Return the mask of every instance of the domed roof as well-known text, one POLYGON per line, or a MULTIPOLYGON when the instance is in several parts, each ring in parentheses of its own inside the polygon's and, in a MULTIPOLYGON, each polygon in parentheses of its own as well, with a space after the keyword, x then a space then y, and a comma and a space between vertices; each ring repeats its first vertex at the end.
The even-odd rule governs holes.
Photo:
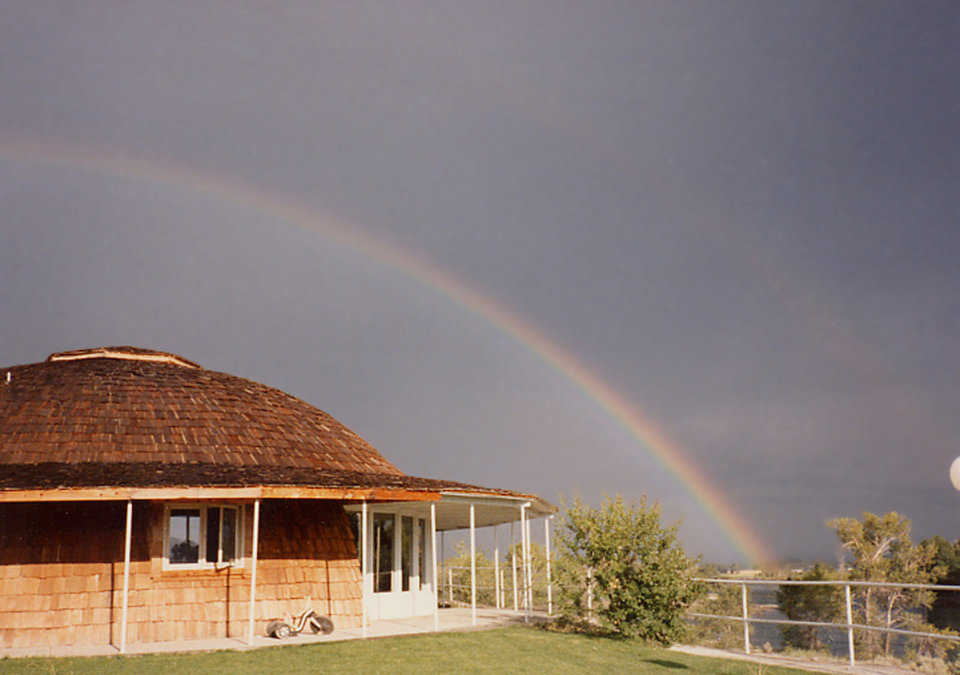
POLYGON ((369 443, 328 414, 284 392, 250 380, 205 369, 175 354, 131 347, 105 347, 52 354, 45 362, 0 369, 0 474, 14 466, 129 466, 163 466, 167 472, 179 466, 232 467, 243 472, 247 483, 257 471, 267 474, 281 467, 315 475, 316 471, 404 476, 369 443))

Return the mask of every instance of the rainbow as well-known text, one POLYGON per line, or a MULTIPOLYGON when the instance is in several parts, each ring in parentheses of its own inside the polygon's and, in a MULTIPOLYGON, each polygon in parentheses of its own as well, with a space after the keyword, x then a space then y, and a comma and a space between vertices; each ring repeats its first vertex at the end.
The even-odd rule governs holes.
POLYGON ((725 533, 735 548, 754 564, 776 559, 771 550, 719 489, 683 451, 621 394, 592 372, 570 352, 512 311, 460 281, 444 270, 398 247, 376 239, 357 228, 318 211, 298 204, 294 198, 238 180, 166 161, 146 160, 121 154, 96 153, 81 147, 35 141, 14 140, 0 143, 0 157, 35 164, 60 166, 123 178, 132 178, 184 188, 235 205, 255 210, 294 225, 320 233, 334 242, 347 246, 445 296, 463 308, 478 315, 528 349, 578 387, 641 444, 657 462, 680 481, 699 505, 725 533))

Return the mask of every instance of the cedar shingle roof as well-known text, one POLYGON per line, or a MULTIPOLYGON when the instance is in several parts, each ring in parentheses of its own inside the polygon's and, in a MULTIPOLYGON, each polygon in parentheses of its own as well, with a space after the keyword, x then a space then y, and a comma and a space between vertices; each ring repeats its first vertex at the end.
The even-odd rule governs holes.
POLYGON ((0 474, 7 476, 1 487, 38 487, 44 483, 38 472, 44 468, 72 485, 87 485, 91 476, 100 475, 112 484, 129 485, 161 475, 165 485, 175 476, 192 484, 249 484, 260 475, 281 478, 282 470, 302 483, 307 475, 403 477, 403 473, 381 455, 374 447, 328 414, 284 392, 250 380, 202 368, 174 354, 128 347, 110 347, 53 354, 45 362, 0 369, 0 474), (11 485, 13 475, 21 478, 20 485, 11 485))

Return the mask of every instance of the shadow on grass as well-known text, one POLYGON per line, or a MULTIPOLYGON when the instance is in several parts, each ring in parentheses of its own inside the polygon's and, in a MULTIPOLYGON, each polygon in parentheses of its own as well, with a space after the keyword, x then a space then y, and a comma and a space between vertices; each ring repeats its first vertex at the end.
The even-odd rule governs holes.
POLYGON ((623 641, 629 639, 621 634, 611 631, 605 630, 598 626, 584 621, 578 621, 560 618, 557 618, 552 620, 540 622, 537 627, 548 632, 563 634, 575 634, 585 638, 623 641))
POLYGON ((555 620, 538 623, 535 627, 550 633, 576 635, 584 639, 602 641, 626 643, 639 643, 652 648, 662 648, 668 645, 638 637, 633 638, 617 632, 602 629, 598 626, 584 622, 577 622, 555 620))
POLYGON ((678 662, 661 659, 645 659, 642 661, 648 663, 666 668, 677 669, 690 669, 687 665, 678 662))

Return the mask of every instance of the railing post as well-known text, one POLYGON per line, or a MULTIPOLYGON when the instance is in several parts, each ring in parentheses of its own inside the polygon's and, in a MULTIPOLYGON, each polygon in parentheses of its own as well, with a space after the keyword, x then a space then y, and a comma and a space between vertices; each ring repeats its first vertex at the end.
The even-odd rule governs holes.
POLYGON ((588 567, 587 570, 587 609, 588 621, 592 621, 593 617, 592 609, 593 603, 593 591, 592 568, 588 567))
POLYGON ((851 594, 850 585, 846 583, 845 588, 845 592, 846 612, 848 628, 848 640, 849 662, 851 667, 855 667, 854 633, 853 627, 851 594))
POLYGON ((747 584, 742 582, 742 613, 744 628, 744 633, 745 653, 749 655, 751 653, 750 642, 750 636, 748 616, 748 597, 747 584))

